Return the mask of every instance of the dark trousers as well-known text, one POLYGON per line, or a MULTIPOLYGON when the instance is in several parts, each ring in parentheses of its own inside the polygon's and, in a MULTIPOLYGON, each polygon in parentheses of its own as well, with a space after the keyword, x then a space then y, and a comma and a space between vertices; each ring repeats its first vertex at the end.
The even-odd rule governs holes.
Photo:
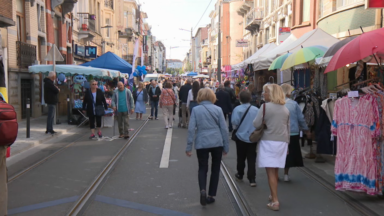
POLYGON ((159 102, 158 100, 156 101, 151 100, 150 102, 151 104, 151 117, 152 117, 154 116, 154 112, 155 112, 155 118, 157 118, 158 114, 158 106, 159 102))
POLYGON ((50 104, 48 104, 48 108, 47 123, 46 131, 51 132, 53 131, 53 126, 55 113, 56 109, 56 105, 50 104))
POLYGON ((101 128, 101 120, 102 116, 96 116, 92 114, 88 116, 89 118, 90 125, 90 129, 95 129, 95 119, 96 121, 96 127, 101 128))
POLYGON ((214 147, 216 148, 198 149, 196 150, 198 159, 199 167, 198 176, 200 191, 202 190, 206 190, 207 179, 208 167, 209 153, 211 153, 212 161, 211 170, 211 174, 209 188, 208 196, 216 196, 219 179, 220 169, 223 150, 223 147, 214 147))
MULTIPOLYGON (((229 128, 228 128, 230 132, 231 130, 232 132, 233 128, 231 120, 231 114, 228 114, 229 128)), ((232 104, 232 108, 234 108, 234 104, 232 104)))
POLYGON ((237 171, 240 176, 244 176, 244 170, 246 165, 245 162, 247 159, 248 169, 247 174, 247 178, 250 180, 255 180, 256 174, 256 165, 255 167, 256 161, 256 147, 257 143, 247 143, 240 140, 238 140, 237 142, 236 140, 237 160, 237 171))

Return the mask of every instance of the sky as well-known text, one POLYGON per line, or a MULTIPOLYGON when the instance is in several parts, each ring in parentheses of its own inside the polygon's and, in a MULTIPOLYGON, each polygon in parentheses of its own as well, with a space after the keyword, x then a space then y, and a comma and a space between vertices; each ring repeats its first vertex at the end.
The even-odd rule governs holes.
POLYGON ((167 57, 168 58, 184 60, 185 57, 190 47, 191 28, 193 27, 194 35, 199 27, 203 27, 210 23, 209 15, 214 9, 216 0, 137 0, 142 6, 142 11, 146 12, 148 16, 146 20, 152 27, 152 33, 156 38, 156 40, 162 41, 166 47, 167 57), (180 28, 188 30, 188 31, 179 30, 180 28), (177 48, 169 49, 171 47, 179 47, 177 48), (201 20, 198 25, 198 21, 202 17, 201 20), (203 17, 202 16, 206 9, 207 9, 203 17))

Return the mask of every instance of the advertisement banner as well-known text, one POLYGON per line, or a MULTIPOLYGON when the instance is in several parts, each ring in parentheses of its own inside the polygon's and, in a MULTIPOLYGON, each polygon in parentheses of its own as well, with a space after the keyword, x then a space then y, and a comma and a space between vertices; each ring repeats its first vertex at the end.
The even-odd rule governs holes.
POLYGON ((85 57, 88 58, 96 58, 97 56, 97 47, 95 46, 85 46, 85 57))
POLYGON ((384 1, 382 0, 366 0, 365 6, 366 10, 368 8, 376 8, 374 9, 380 8, 384 8, 384 1))
POLYGON ((81 46, 76 44, 75 46, 75 50, 74 54, 79 56, 83 56, 84 58, 85 54, 85 46, 81 46))
POLYGON ((236 40, 236 47, 248 47, 248 40, 242 39, 238 40, 236 40))
POLYGON ((291 28, 289 27, 282 27, 278 29, 280 30, 279 31, 278 40, 280 44, 290 36, 291 32, 291 28))

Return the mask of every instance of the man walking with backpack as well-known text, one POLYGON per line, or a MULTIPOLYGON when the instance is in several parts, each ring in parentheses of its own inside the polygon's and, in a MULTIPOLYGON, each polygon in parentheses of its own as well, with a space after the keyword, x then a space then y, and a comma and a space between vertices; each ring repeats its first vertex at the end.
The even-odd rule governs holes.
POLYGON ((44 79, 44 98, 45 102, 48 106, 48 112, 47 121, 46 134, 52 134, 56 133, 53 129, 54 116, 55 116, 56 109, 56 105, 58 102, 58 98, 57 96, 60 91, 58 87, 54 85, 54 81, 56 78, 56 73, 53 71, 49 72, 49 73, 48 77, 44 79))

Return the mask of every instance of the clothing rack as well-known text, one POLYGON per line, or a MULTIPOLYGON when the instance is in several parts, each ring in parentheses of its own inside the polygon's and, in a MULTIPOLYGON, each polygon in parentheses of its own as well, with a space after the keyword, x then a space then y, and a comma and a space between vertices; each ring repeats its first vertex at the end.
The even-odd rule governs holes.
POLYGON ((355 84, 353 84, 354 87, 359 85, 367 83, 373 81, 379 80, 378 76, 377 78, 370 79, 365 81, 359 82, 355 84))
POLYGON ((335 86, 334 89, 335 91, 336 89, 336 88, 349 84, 353 82, 355 82, 355 80, 354 80, 352 81, 351 81, 344 83, 340 85, 335 86))

